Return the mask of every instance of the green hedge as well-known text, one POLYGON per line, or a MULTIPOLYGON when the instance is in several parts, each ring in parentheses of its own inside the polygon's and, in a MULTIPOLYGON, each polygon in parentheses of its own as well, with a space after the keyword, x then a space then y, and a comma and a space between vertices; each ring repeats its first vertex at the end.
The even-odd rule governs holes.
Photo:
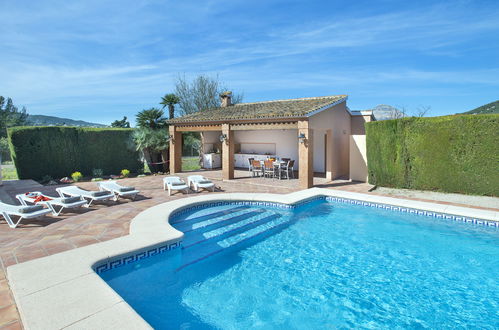
POLYGON ((408 118, 375 122, 371 122, 366 125, 367 153, 369 177, 369 183, 381 186, 473 194, 499 196, 499 114, 491 115, 465 115, 425 118, 408 118))
POLYGON ((93 169, 102 169, 105 174, 119 174, 121 170, 126 168, 133 173, 142 168, 138 153, 131 142, 132 129, 104 128, 54 127, 14 127, 8 129, 9 145, 12 157, 20 179, 33 179, 38 180, 47 175, 56 178, 68 176, 75 171, 79 171, 86 175, 91 175, 93 169))

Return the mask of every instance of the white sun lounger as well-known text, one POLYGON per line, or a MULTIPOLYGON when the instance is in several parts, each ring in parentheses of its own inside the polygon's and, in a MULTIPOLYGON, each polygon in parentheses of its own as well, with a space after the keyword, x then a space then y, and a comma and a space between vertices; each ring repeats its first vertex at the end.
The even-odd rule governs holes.
POLYGON ((111 181, 106 181, 98 182, 97 185, 98 185, 100 190, 103 191, 108 191, 113 193, 114 195, 114 200, 116 201, 120 198, 118 197, 127 198, 131 198, 133 201, 139 192, 139 190, 137 190, 133 187, 129 187, 123 186, 117 183, 116 181, 110 180, 111 181))
POLYGON ((32 203, 36 205, 46 205, 48 209, 50 209, 55 216, 57 216, 65 209, 71 209, 86 206, 87 202, 80 197, 55 197, 49 196, 37 191, 38 192, 31 192, 30 195, 22 194, 15 195, 22 205, 28 206, 28 203, 32 203), (35 202, 35 198, 38 196, 42 196, 51 200, 35 202), (56 207, 60 208, 57 212, 56 207), (29 197, 33 195, 33 198, 29 197))
POLYGON ((189 192, 189 187, 180 177, 174 176, 169 176, 171 177, 167 177, 163 178, 163 186, 164 190, 168 190, 168 194, 170 197, 172 190, 182 191, 186 191, 188 194, 189 192))
POLYGON ((68 196, 79 197, 89 200, 87 206, 88 207, 95 201, 100 201, 112 199, 114 198, 114 194, 106 191, 88 191, 80 188, 76 186, 67 186, 65 187, 61 187, 56 189, 56 190, 62 198, 68 196))
POLYGON ((48 214, 52 210, 43 208, 43 206, 39 205, 31 206, 17 205, 13 205, 0 202, 0 215, 5 219, 8 224, 10 228, 16 228, 20 222, 24 219, 36 218, 48 214), (15 216, 19 217, 18 221, 14 222, 10 216, 15 216))
POLYGON ((192 175, 187 178, 189 187, 190 189, 191 185, 193 186, 193 190, 197 192, 200 189, 204 189, 211 190, 213 193, 215 190, 215 185, 213 182, 201 175, 192 175))

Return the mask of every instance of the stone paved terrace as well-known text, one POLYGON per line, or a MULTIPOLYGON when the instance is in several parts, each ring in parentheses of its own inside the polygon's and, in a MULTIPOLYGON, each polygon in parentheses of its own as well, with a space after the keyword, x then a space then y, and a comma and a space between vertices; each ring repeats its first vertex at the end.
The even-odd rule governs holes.
MULTIPOLYGON (((22 328, 14 301, 11 294, 8 283, 5 277, 5 269, 10 265, 123 236, 128 234, 130 221, 140 212, 152 206, 175 199, 190 197, 195 193, 189 194, 175 193, 170 198, 162 188, 162 181, 163 175, 134 178, 119 180, 124 185, 134 186, 142 192, 134 202, 126 200, 119 203, 110 202, 95 205, 88 209, 83 208, 76 213, 64 213, 58 217, 48 216, 39 220, 27 220, 22 222, 20 226, 14 229, 9 228, 5 221, 0 220, 0 329, 18 329, 22 328)), ((278 180, 249 177, 247 171, 235 170, 236 179, 229 181, 221 181, 221 171, 210 171, 183 173, 178 175, 184 178, 191 174, 202 174, 214 181, 219 188, 216 193, 244 192, 285 194, 298 190, 298 180, 278 180)), ((42 186, 31 180, 6 181, 0 189, 0 200, 13 203, 16 194, 37 190, 56 196, 55 189, 60 186, 42 186)), ((366 193, 373 187, 364 183, 353 183, 343 180, 327 182, 325 178, 316 177, 314 183, 319 187, 366 193)), ((90 181, 77 184, 82 188, 95 190, 98 186, 90 181)), ((211 194, 211 192, 201 192, 201 194, 211 194)), ((446 204, 452 203, 438 202, 446 204)))

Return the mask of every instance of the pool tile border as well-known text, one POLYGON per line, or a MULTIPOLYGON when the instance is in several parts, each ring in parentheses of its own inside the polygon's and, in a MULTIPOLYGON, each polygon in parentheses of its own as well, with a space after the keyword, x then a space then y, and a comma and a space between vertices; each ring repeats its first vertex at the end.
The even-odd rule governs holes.
POLYGON ((169 218, 170 222, 180 216, 198 209, 209 207, 214 207, 226 205, 249 206, 256 206, 273 207, 283 209, 293 209, 317 200, 325 200, 329 202, 338 202, 375 208, 379 208, 399 212, 425 216, 462 222, 499 228, 499 221, 491 221, 474 217, 469 217, 439 212, 429 211, 413 208, 396 206, 388 204, 369 202, 349 198, 345 198, 322 195, 308 198, 292 204, 288 204, 275 202, 249 201, 223 201, 203 203, 192 206, 188 206, 171 213, 169 218))
MULTIPOLYGON (((443 213, 390 205, 386 204, 362 201, 353 199, 321 195, 309 198, 290 204, 274 202, 254 201, 231 201, 231 200, 201 203, 191 206, 187 206, 172 212, 169 217, 170 224, 176 218, 185 214, 202 208, 222 206, 226 205, 245 206, 255 206, 272 207, 290 210, 318 200, 324 200, 328 202, 333 202, 356 205, 399 212, 425 216, 446 220, 451 220, 466 223, 499 228, 499 221, 488 221, 483 219, 454 215, 443 213)), ((111 259, 102 263, 97 263, 93 268, 97 274, 101 274, 110 270, 160 254, 164 253, 177 248, 181 246, 182 241, 178 241, 172 244, 167 244, 157 247, 149 248, 143 251, 135 251, 111 259)))
POLYGON ((431 211, 427 211, 419 209, 396 206, 391 205, 387 204, 368 202, 338 197, 324 196, 327 201, 347 203, 349 204, 360 205, 375 208, 379 208, 394 211, 437 218, 438 219, 442 219, 468 223, 486 226, 499 228, 499 221, 491 221, 483 219, 473 217, 469 217, 438 212, 431 211))
POLYGON ((101 274, 110 270, 117 268, 157 255, 165 253, 180 247, 183 241, 178 241, 170 244, 165 244, 155 247, 145 249, 147 250, 134 251, 133 253, 129 253, 111 258, 107 261, 101 262, 96 263, 92 268, 97 274, 101 274))

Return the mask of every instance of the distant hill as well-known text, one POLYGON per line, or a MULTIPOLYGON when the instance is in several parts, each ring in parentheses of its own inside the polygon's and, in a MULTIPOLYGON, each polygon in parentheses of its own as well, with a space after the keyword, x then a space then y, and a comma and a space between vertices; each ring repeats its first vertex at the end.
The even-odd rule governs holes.
POLYGON ((492 102, 484 105, 472 110, 462 113, 465 114, 490 114, 499 113, 499 99, 498 101, 492 102))
POLYGON ((374 116, 378 121, 383 120, 393 119, 405 117, 406 116, 403 112, 396 108, 392 106, 388 105, 378 105, 372 109, 374 116))
POLYGON ((80 120, 74 120, 66 118, 62 118, 53 116, 37 115, 28 115, 27 121, 29 125, 38 126, 67 126, 90 127, 107 127, 107 125, 100 124, 96 123, 92 123, 80 120))

